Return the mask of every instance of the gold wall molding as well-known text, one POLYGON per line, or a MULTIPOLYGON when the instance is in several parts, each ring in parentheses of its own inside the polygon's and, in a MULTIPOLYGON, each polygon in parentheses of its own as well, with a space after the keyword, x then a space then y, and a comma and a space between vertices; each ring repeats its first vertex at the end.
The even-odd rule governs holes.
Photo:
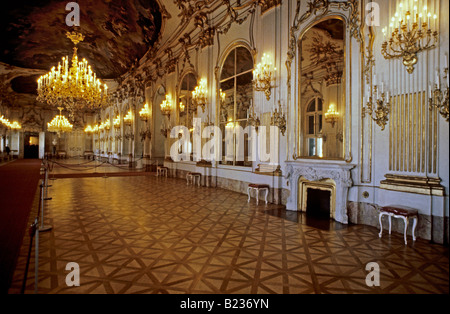
MULTIPOLYGON (((282 2, 282 0, 258 0, 258 3, 261 7, 261 14, 263 14, 273 8, 281 4, 282 2)), ((290 0, 286 0, 288 1, 290 0)))
POLYGON ((441 180, 440 178, 433 178, 418 176, 399 175, 391 174, 386 174, 385 177, 386 179, 380 182, 380 188, 382 189, 394 191, 403 192, 426 195, 441 196, 445 196, 445 187, 440 184, 441 180))
POLYGON ((438 118, 435 110, 429 110, 425 91, 408 94, 396 95, 392 96, 392 117, 390 123, 389 148, 389 170, 399 172, 430 173, 436 173, 437 169, 437 151, 438 131, 436 126, 438 118), (428 138, 426 135, 428 130, 428 138))

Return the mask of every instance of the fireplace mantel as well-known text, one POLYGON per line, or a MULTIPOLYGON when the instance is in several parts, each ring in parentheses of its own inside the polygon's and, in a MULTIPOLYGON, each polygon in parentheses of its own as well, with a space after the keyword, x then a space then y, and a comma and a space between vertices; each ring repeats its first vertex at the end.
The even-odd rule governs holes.
POLYGON ((286 208, 289 210, 299 211, 299 179, 302 178, 312 182, 330 179, 334 181, 336 186, 336 197, 335 220, 341 223, 347 224, 348 222, 347 208, 348 190, 353 184, 351 177, 351 170, 356 166, 343 162, 333 162, 321 160, 299 161, 286 162, 286 172, 291 190, 290 196, 287 201, 286 208))

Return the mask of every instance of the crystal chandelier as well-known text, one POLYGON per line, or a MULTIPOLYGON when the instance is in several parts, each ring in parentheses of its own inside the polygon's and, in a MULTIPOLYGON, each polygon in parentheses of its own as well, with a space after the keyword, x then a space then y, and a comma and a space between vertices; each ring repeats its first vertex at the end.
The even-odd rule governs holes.
POLYGON ((47 128, 49 132, 55 132, 59 134, 65 132, 71 132, 73 127, 73 126, 68 120, 65 116, 63 116, 61 112, 63 109, 62 107, 58 107, 60 114, 54 117, 52 121, 48 123, 48 128, 47 128))
MULTIPOLYGON (((417 6, 417 0, 415 0, 413 8, 404 8, 403 3, 400 3, 398 10, 392 18, 390 25, 391 37, 387 40, 387 28, 383 28, 384 39, 381 52, 385 59, 402 58, 404 66, 406 66, 409 74, 414 73, 414 67, 418 61, 418 53, 422 51, 435 48, 439 40, 437 31, 431 29, 431 21, 432 14, 428 10, 426 5, 421 13, 417 6)), ((434 24, 436 30, 436 25, 437 15, 433 15, 434 24)))
POLYGON ((86 60, 79 61, 77 54, 77 44, 85 39, 83 34, 75 32, 71 33, 67 32, 67 37, 72 40, 75 46, 71 62, 71 66, 69 66, 69 61, 67 56, 62 58, 62 64, 58 62, 58 68, 52 67, 51 71, 38 79, 38 101, 47 103, 53 106, 65 107, 69 111, 71 119, 76 111, 81 110, 85 108, 92 109, 104 108, 107 104, 107 85, 102 83, 97 77, 86 60))

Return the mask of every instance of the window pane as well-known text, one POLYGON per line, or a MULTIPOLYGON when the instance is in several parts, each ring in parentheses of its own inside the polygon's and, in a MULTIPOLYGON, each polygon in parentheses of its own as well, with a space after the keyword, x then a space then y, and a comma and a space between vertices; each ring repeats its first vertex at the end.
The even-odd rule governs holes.
POLYGON ((249 50, 243 47, 238 47, 236 50, 237 59, 236 68, 236 74, 237 74, 248 71, 253 69, 253 59, 251 54, 249 50))
POLYGON ((232 91, 234 91, 234 78, 231 78, 231 79, 224 81, 220 83, 220 88, 221 88, 223 92, 232 91))
POLYGON ((308 133, 309 135, 313 135, 315 134, 314 125, 314 116, 308 116, 308 133))
POLYGON ((252 84, 253 76, 252 72, 248 72, 248 73, 237 76, 237 86, 242 86, 249 85, 251 88, 252 84))
POLYGON ((311 156, 315 156, 315 138, 309 138, 308 141, 308 156, 313 157, 311 156))
POLYGON ((221 76, 221 80, 223 80, 235 75, 235 50, 232 50, 226 59, 223 66, 221 76))
POLYGON ((308 104, 307 108, 307 112, 315 112, 315 99, 313 100, 308 104))
POLYGON ((321 158, 323 157, 323 140, 322 138, 318 138, 317 141, 317 156, 321 158))
POLYGON ((322 99, 319 98, 318 100, 317 109, 318 111, 322 111, 323 110, 322 107, 323 109, 323 104, 322 99))
POLYGON ((237 87, 236 104, 236 118, 237 120, 242 119, 247 119, 247 110, 249 109, 250 105, 250 101, 252 98, 253 89, 251 83, 250 83, 243 85, 238 85, 237 87))
POLYGON ((220 115, 219 120, 222 124, 223 123, 233 122, 234 118, 234 95, 233 91, 229 91, 225 100, 221 105, 220 108, 220 115))
POLYGON ((219 121, 223 123, 234 120, 234 85, 235 79, 233 78, 231 79, 224 81, 226 82, 221 82, 220 87, 225 94, 226 94, 225 101, 220 103, 220 114, 219 121))
POLYGON ((321 113, 318 117, 319 121, 318 122, 319 128, 318 132, 319 134, 322 133, 323 125, 323 121, 321 113))

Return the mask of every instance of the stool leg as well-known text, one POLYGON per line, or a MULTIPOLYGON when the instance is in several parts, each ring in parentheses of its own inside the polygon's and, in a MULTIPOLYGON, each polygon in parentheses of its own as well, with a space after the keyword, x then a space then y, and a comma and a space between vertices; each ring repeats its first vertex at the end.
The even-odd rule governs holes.
POLYGON ((389 236, 391 233, 391 225, 392 215, 388 215, 389 219, 388 218, 389 222, 389 236))
POLYGON ((248 196, 248 204, 250 202, 251 196, 250 192, 251 188, 249 186, 247 190, 248 196))
POLYGON ((266 193, 265 194, 265 203, 267 206, 268 202, 268 197, 269 189, 265 189, 266 193))
POLYGON ((202 177, 198 176, 198 185, 200 188, 201 184, 201 178, 202 177))
POLYGON ((189 175, 186 176, 187 185, 189 185, 189 175))
POLYGON ((256 203, 258 206, 259 202, 259 191, 261 190, 257 189, 256 190, 256 203))
POLYGON ((381 239, 383 230, 382 223, 382 218, 383 214, 384 213, 380 212, 379 217, 380 229, 379 236, 381 239))
POLYGON ((416 241, 415 230, 417 225, 417 221, 418 219, 419 218, 415 217, 413 219, 413 224, 412 233, 413 241, 416 241))
POLYGON ((403 218, 405 223, 404 233, 404 237, 405 245, 407 245, 407 234, 408 222, 408 218, 406 217, 403 218))

